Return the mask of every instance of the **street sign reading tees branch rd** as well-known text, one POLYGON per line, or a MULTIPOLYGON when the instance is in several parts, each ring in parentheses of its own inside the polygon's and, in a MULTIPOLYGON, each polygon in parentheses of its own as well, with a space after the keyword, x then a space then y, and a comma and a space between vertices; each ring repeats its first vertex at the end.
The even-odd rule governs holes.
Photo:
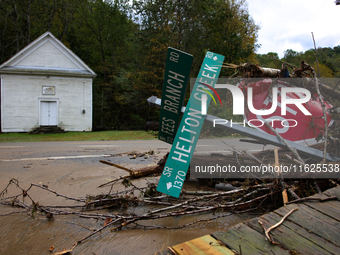
MULTIPOLYGON (((201 105, 202 95, 206 95, 207 87, 202 84, 206 84, 214 88, 218 78, 224 58, 225 57, 211 52, 207 52, 202 65, 195 84, 190 96, 188 104, 184 113, 167 160, 157 187, 157 191, 177 198, 180 194, 190 163, 193 154, 198 140, 205 117, 201 111, 201 105)), ((207 101, 206 107, 208 108, 211 98, 204 97, 207 101)), ((162 105, 164 100, 162 97, 162 105)))
POLYGON ((159 136, 159 140, 172 144, 176 134, 180 121, 181 113, 181 109, 183 105, 185 97, 188 81, 190 76, 190 72, 194 56, 170 47, 168 48, 166 65, 164 77, 162 95, 162 100, 160 114, 159 136))

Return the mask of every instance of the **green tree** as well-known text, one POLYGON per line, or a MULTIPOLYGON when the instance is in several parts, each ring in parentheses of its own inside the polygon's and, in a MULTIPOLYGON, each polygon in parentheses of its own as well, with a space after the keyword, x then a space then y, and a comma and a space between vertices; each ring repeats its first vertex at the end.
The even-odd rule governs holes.
POLYGON ((270 52, 266 54, 257 54, 255 57, 256 63, 263 67, 280 69, 281 67, 281 62, 275 60, 275 59, 279 60, 280 59, 277 53, 271 52, 270 52))
POLYGON ((318 74, 318 67, 320 72, 320 77, 331 78, 335 77, 333 75, 333 71, 326 65, 322 63, 318 63, 318 64, 317 66, 316 61, 313 65, 314 71, 315 69, 316 74, 318 74))
POLYGON ((87 1, 85 0, 76 0, 72 1, 64 0, 2 0, 0 6, 0 32, 2 36, 0 38, 0 61, 1 63, 5 61, 42 34, 47 31, 51 31, 54 35, 68 46, 67 41, 64 40, 67 32, 71 25, 75 23, 74 16, 77 7, 87 1))
MULTIPOLYGON (((239 63, 251 58, 258 47, 256 43, 258 27, 254 23, 249 14, 244 0, 237 1, 235 0, 228 1, 214 0, 203 1, 197 0, 185 0, 181 1, 169 0, 152 0, 140 1, 135 0, 134 3, 135 16, 140 27, 137 35, 138 49, 136 71, 133 80, 134 90, 140 90, 141 100, 138 104, 140 109, 149 114, 145 119, 155 119, 158 114, 147 109, 146 98, 152 95, 160 96, 164 72, 167 47, 173 47, 191 54, 194 56, 194 60, 191 75, 193 77, 197 75, 203 59, 207 50, 226 56, 226 62, 233 63, 239 63)), ((228 74, 228 71, 224 71, 224 75, 228 74)))
MULTIPOLYGON (((129 5, 131 1, 124 0, 1 0, 0 7, 0 57, 1 64, 46 31, 50 31, 69 48, 73 51, 98 74, 93 86, 94 118, 93 127, 122 129, 135 128, 143 128, 145 120, 155 120, 159 117, 157 110, 150 109, 145 100, 152 95, 161 96, 162 85, 167 48, 173 47, 194 55, 194 61, 191 76, 196 76, 207 50, 226 56, 226 62, 233 63, 240 63, 253 59, 255 50, 258 46, 256 42, 258 29, 248 12, 245 0, 209 0, 205 1, 197 0, 158 0, 134 1, 133 6, 129 5)), ((224 71, 224 75, 228 75, 228 71, 224 71)))
POLYGON ((80 56, 84 56, 83 60, 89 64, 98 75, 94 83, 94 127, 105 128, 112 128, 121 129, 124 123, 129 124, 128 112, 126 104, 129 103, 124 98, 125 92, 131 90, 125 80, 127 79, 126 71, 131 68, 131 64, 134 60, 132 49, 132 42, 136 26, 129 18, 125 3, 120 1, 109 1, 95 0, 93 1, 87 1, 78 7, 75 15, 77 22, 72 25, 67 34, 67 39, 70 43, 71 48, 80 56))
POLYGON ((302 52, 297 52, 291 49, 286 49, 288 50, 284 51, 284 55, 283 60, 288 63, 289 63, 298 67, 300 67, 300 63, 302 59, 301 58, 302 52))

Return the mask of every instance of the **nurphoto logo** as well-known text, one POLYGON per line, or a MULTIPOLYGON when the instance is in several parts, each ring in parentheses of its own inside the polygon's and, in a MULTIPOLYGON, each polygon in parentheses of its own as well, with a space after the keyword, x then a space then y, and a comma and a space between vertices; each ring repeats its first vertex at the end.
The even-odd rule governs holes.
MULTIPOLYGON (((239 126, 254 128, 269 134, 275 135, 270 126, 285 139, 292 141, 313 143, 317 137, 322 137, 324 124, 324 117, 321 103, 314 89, 307 84, 305 80, 300 78, 272 79, 274 78, 242 78, 244 79, 235 78, 227 79, 219 78, 214 87, 207 74, 205 74, 197 80, 198 85, 196 90, 193 95, 198 103, 196 109, 200 112, 201 116, 209 115, 210 123, 209 125, 213 128, 220 126, 229 127, 233 128, 239 126), (210 101, 214 102, 209 108, 210 101)), ((332 117, 327 111, 327 122, 329 126, 333 123, 332 117)), ((332 108, 332 105, 323 99, 326 109, 332 108)))
MULTIPOLYGON (((299 108, 304 115, 312 115, 302 104, 308 102, 311 98, 311 93, 307 89, 294 87, 282 87, 280 92, 281 94, 281 115, 286 115, 287 109, 287 104, 292 104, 299 108), (293 98, 287 97, 288 93, 294 93, 297 95, 303 95, 299 98, 293 98)), ((244 115, 244 95, 241 89, 235 85, 223 84, 216 84, 215 88, 225 88, 229 90, 232 94, 233 100, 233 115, 244 115)), ((275 112, 278 105, 277 94, 278 96, 278 88, 273 86, 272 91, 272 105, 270 109, 262 109, 256 110, 253 104, 253 89, 250 85, 247 89, 247 101, 250 112, 257 115, 267 115, 271 114, 275 112)), ((207 95, 208 94, 212 97, 216 104, 215 100, 210 92, 203 88, 200 90, 208 93, 202 94, 201 105, 201 109, 202 115, 206 115, 207 103, 207 95)), ((218 98, 222 106, 222 104, 220 97, 214 88, 209 85, 202 82, 199 83, 204 86, 213 91, 213 92, 218 98)))
MULTIPOLYGON (((309 102, 311 95, 310 91, 304 88, 292 87, 283 87, 282 85, 280 92, 277 87, 272 87, 272 94, 268 96, 264 102, 267 106, 270 100, 272 106, 268 109, 255 109, 253 102, 253 88, 250 86, 246 89, 248 110, 259 118, 247 120, 248 127, 262 127, 267 122, 274 126, 274 121, 279 121, 284 128, 297 126, 297 120, 293 119, 275 118, 264 119, 260 117, 264 115, 269 115, 275 112, 279 105, 281 108, 281 116, 285 116, 288 110, 292 111, 293 110, 286 105, 295 105, 304 115, 308 116, 312 115, 303 104, 309 102), (281 95, 281 102, 278 102, 278 95, 281 95), (295 93, 295 97, 290 97, 291 93, 295 93), (259 122, 259 125, 255 124, 259 122)), ((237 85, 223 84, 216 84, 215 89, 227 89, 231 92, 233 100, 233 115, 244 115, 244 105, 245 97, 242 90, 237 85)), ((208 95, 212 98, 216 106, 216 101, 214 98, 213 94, 215 94, 222 107, 222 102, 220 96, 216 90, 208 84, 203 82, 198 82, 201 84, 198 90, 204 92, 201 97, 201 115, 207 115, 207 107, 208 95), (212 94, 209 90, 213 92, 212 94)), ((231 125, 238 124, 246 125, 246 120, 242 122, 233 122, 232 120, 220 119, 214 119, 213 126, 214 127, 219 124, 225 124, 229 122, 231 125)))

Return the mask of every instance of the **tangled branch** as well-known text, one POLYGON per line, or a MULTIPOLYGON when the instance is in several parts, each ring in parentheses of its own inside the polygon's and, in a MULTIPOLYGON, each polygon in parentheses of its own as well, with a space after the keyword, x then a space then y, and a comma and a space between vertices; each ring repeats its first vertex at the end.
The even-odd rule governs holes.
POLYGON ((11 180, 4 190, 0 194, 4 198, 0 199, 0 204, 20 208, 24 211, 34 214, 44 216, 50 220, 56 219, 58 215, 74 215, 83 218, 89 218, 103 220, 103 226, 93 231, 86 236, 78 240, 75 244, 80 244, 105 229, 111 228, 111 231, 118 231, 128 227, 132 228, 155 229, 178 229, 188 227, 201 222, 213 220, 229 216, 231 213, 240 213, 247 212, 258 209, 266 199, 279 191, 275 187, 274 183, 264 184, 238 188, 230 191, 218 191, 211 193, 191 195, 190 192, 182 195, 179 200, 174 200, 170 197, 166 196, 160 196, 156 193, 154 197, 144 192, 150 187, 139 188, 133 185, 133 188, 124 192, 94 196, 88 196, 84 198, 76 198, 62 194, 47 187, 32 183, 27 190, 23 189, 16 180, 11 180), (209 219, 198 220, 179 226, 168 227, 160 225, 142 225, 139 221, 151 220, 188 215, 200 214, 213 211, 221 213, 209 219), (29 193, 33 188, 41 190, 55 195, 64 199, 74 201, 74 205, 42 205, 34 198, 29 193), (162 207, 155 209, 142 214, 124 214, 108 212, 104 213, 90 212, 105 208, 117 208, 128 205, 132 206, 143 205, 154 205, 162 207), (8 197, 4 197, 7 190, 12 184, 21 191, 18 195, 8 197), (135 196, 135 192, 139 192, 140 196, 135 196), (24 198, 29 199, 29 202, 25 202, 24 198))

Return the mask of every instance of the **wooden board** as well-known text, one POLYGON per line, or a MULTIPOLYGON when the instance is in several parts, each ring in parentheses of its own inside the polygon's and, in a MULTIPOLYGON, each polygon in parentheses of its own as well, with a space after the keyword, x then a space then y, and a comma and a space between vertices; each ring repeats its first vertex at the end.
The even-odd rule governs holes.
MULTIPOLYGON (((303 204, 308 206, 312 208, 337 220, 340 221, 340 204, 338 200, 329 200, 331 201, 320 202, 316 201, 312 201, 304 202, 303 204)), ((311 197, 322 198, 327 198, 329 197, 323 194, 317 194, 311 197)))
POLYGON ((322 202, 318 201, 307 201, 299 203, 290 204, 265 215, 239 224, 223 232, 217 232, 212 234, 212 236, 205 236, 173 247, 180 255, 199 254, 235 254, 231 251, 233 250, 240 254, 274 254, 278 255, 283 254, 340 254, 340 188, 339 186, 312 197, 324 198, 335 196, 339 199, 322 202), (265 237, 263 228, 258 222, 259 218, 264 223, 265 227, 269 228, 281 220, 281 218, 294 208, 298 208, 279 226, 270 232, 270 234, 278 245, 271 244, 265 237), (215 251, 216 247, 223 248, 230 253, 217 253, 223 251, 215 251), (226 247, 221 246, 216 239, 223 243, 226 247), (214 253, 206 253, 212 251, 214 253), (214 244, 211 240, 214 240, 214 244))
POLYGON ((335 187, 324 192, 322 193, 328 196, 335 196, 339 199, 337 200, 340 200, 340 186, 336 186, 338 187, 335 187))
POLYGON ((298 209, 288 217, 288 220, 293 222, 298 225, 329 241, 336 245, 339 245, 340 235, 340 230, 339 221, 338 221, 302 204, 297 205, 295 204, 291 204, 280 208, 274 211, 274 212, 282 217, 288 213, 291 209, 298 207, 298 209), (338 225, 339 227, 335 226, 338 225))
POLYGON ((240 254, 257 254, 272 254, 279 255, 290 254, 289 251, 275 245, 273 245, 269 242, 265 240, 265 236, 257 231, 249 227, 242 223, 229 229, 225 232, 217 232, 212 234, 213 237, 219 240, 225 244, 228 248, 236 250, 240 254), (239 250, 241 246, 241 251, 239 250))
MULTIPOLYGON (((310 233, 303 228, 289 221, 289 216, 282 224, 270 232, 270 236, 274 239, 275 243, 282 245, 287 250, 295 251, 300 254, 340 254, 340 248, 319 237, 314 234, 310 233)), ((275 224, 283 218, 274 213, 270 213, 254 219, 245 222, 248 226, 258 231, 264 235, 264 231, 262 227, 258 222, 259 218, 261 220, 267 229, 275 224)))
POLYGON ((209 235, 205 235, 207 236, 200 237, 172 247, 173 250, 179 255, 191 255, 195 254, 200 255, 234 255, 234 252, 233 252, 224 246, 224 244, 218 241, 211 236, 209 235))

